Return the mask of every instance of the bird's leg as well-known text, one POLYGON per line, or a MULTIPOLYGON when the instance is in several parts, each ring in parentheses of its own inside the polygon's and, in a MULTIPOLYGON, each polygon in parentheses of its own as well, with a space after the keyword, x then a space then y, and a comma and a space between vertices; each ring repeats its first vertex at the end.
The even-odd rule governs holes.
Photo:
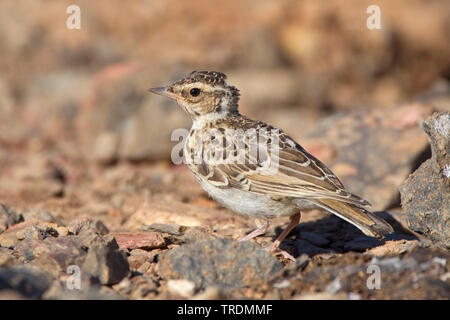
POLYGON ((284 257, 293 261, 295 261, 295 258, 291 255, 285 251, 280 250, 279 247, 280 244, 296 225, 299 224, 301 216, 301 212, 291 216, 291 217, 289 225, 287 227, 270 246, 266 247, 265 250, 269 252, 275 252, 280 253, 284 257))
POLYGON ((261 227, 259 227, 250 233, 243 237, 238 240, 240 242, 247 241, 265 233, 267 230, 269 226, 269 224, 267 220, 266 219, 261 227))

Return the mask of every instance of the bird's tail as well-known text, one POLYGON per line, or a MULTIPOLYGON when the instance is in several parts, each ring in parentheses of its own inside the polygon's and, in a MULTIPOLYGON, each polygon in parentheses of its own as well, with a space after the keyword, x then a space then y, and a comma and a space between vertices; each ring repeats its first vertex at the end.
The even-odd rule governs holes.
POLYGON ((394 232, 392 226, 382 219, 365 209, 352 204, 336 200, 324 199, 315 199, 310 201, 322 208, 332 213, 354 225, 362 231, 366 235, 379 238, 383 238, 385 234, 389 234, 394 232))

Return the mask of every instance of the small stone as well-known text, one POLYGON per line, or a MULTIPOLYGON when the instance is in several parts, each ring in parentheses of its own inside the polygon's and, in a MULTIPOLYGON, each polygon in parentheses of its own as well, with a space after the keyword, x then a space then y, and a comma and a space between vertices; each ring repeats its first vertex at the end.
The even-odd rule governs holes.
POLYGON ((150 257, 149 253, 148 252, 148 251, 141 249, 134 249, 130 251, 130 256, 141 256, 150 257))
POLYGON ((133 255, 128 257, 128 260, 130 267, 131 270, 138 270, 148 259, 149 258, 143 255, 133 255))
POLYGON ((286 280, 283 280, 279 282, 273 284, 273 288, 274 287, 278 289, 288 288, 290 285, 291 284, 290 281, 286 280))
POLYGON ((62 274, 66 274, 67 268, 71 265, 81 266, 86 256, 86 251, 80 242, 73 236, 58 238, 48 237, 43 240, 28 238, 20 242, 15 249, 25 260, 27 262, 32 261, 33 263, 54 276, 54 277, 58 277, 62 274))
POLYGON ((167 243, 183 244, 194 243, 199 241, 211 239, 215 239, 216 236, 207 231, 204 227, 194 226, 196 227, 188 227, 184 226, 172 225, 159 224, 155 227, 144 227, 145 229, 150 230, 158 230, 163 233, 167 233, 168 235, 164 237, 167 243))
POLYGON ((67 235, 66 227, 59 227, 57 224, 53 223, 44 222, 39 220, 29 220, 25 222, 24 221, 23 225, 19 224, 7 232, 15 233, 16 238, 19 240, 43 240, 49 237, 56 237, 60 236, 60 231, 63 235, 67 235))
POLYGON ((39 228, 33 226, 29 228, 21 230, 17 232, 16 233, 16 237, 18 240, 22 240, 26 238, 29 239, 43 240, 47 236, 45 231, 39 228))
POLYGON ((440 265, 445 268, 447 264, 447 259, 445 259, 438 257, 436 257, 432 259, 432 262, 437 264, 440 265))
POLYGON ((131 293, 132 287, 132 283, 130 279, 128 278, 124 278, 123 280, 116 284, 112 286, 113 289, 121 294, 125 294, 128 295, 131 293))
POLYGON ((204 291, 199 293, 192 297, 192 300, 217 300, 224 299, 221 288, 218 286, 209 286, 211 287, 207 287, 204 291))
POLYGON ((38 220, 51 223, 58 223, 57 219, 53 216, 51 212, 47 210, 39 208, 27 208, 29 209, 25 209, 22 213, 22 215, 25 221, 32 220, 38 220))
POLYGON ((105 235, 109 233, 110 232, 106 225, 100 220, 96 219, 95 219, 90 223, 90 227, 92 228, 101 235, 105 235))
MULTIPOLYGON (((130 283, 126 283, 123 288, 119 288, 119 292, 128 291, 129 293, 128 297, 131 299, 148 299, 150 294, 154 296, 158 291, 159 286, 151 277, 144 275, 133 276, 130 280, 130 283)), ((124 279, 122 282, 126 281, 128 279, 124 279)))
POLYGON ((80 243, 81 244, 87 248, 89 248, 93 245, 96 244, 103 243, 103 237, 93 229, 87 228, 89 229, 84 229, 81 233, 75 236, 76 238, 80 243))
POLYGON ((129 274, 129 266, 128 261, 124 254, 119 250, 119 246, 113 236, 106 236, 102 241, 92 244, 89 250, 82 268, 82 270, 98 280, 105 285, 111 285, 119 282, 129 274))
POLYGON ((390 254, 402 254, 407 251, 418 245, 418 241, 416 240, 401 240, 397 241, 387 241, 383 245, 372 248, 365 253, 377 256, 384 256, 390 254))
POLYGON ((448 272, 446 273, 440 277, 440 280, 444 282, 448 282, 446 281, 450 280, 450 272, 448 272))
POLYGON ((184 243, 188 244, 206 240, 212 240, 216 238, 215 235, 212 234, 206 231, 205 228, 201 227, 191 227, 186 230, 182 236, 177 239, 182 243, 184 243))
POLYGON ((185 279, 181 279, 177 280, 170 279, 167 283, 167 286, 169 293, 179 296, 183 298, 189 298, 193 296, 195 290, 195 286, 194 282, 185 279))
POLYGON ((161 233, 153 232, 149 232, 147 233, 114 233, 112 234, 115 238, 118 244, 121 249, 147 249, 147 250, 164 247, 166 245, 164 238, 161 233))
POLYGON ((83 227, 91 221, 89 218, 85 217, 81 218, 78 218, 69 222, 68 227, 69 232, 75 235, 78 235, 83 227))
POLYGON ((0 247, 9 248, 14 248, 16 244, 17 244, 19 240, 16 236, 15 233, 2 233, 4 234, 0 234, 0 247))
POLYGON ((38 267, 29 265, 17 265, 8 269, 0 269, 0 288, 5 289, 11 289, 15 290, 25 297, 33 299, 40 299, 45 292, 50 286, 53 280, 49 274, 38 267))
POLYGON ((448 227, 450 220, 450 178, 445 175, 446 166, 450 165, 450 133, 448 129, 450 126, 450 112, 443 112, 441 113, 436 113, 426 119, 423 123, 423 127, 429 138, 431 145, 432 153, 432 157, 421 165, 400 187, 401 199, 402 206, 405 212, 408 228, 420 234, 422 234, 437 244, 445 248, 450 248, 450 228, 448 227))
MULTIPOLYGON (((29 228, 37 227, 44 222, 37 220, 28 220, 30 221, 21 222, 16 224, 12 226, 6 231, 0 234, 0 246, 8 248, 14 248, 21 240, 25 239, 27 234, 31 239, 33 236, 33 230, 29 228)), ((45 225, 43 228, 39 228, 39 232, 46 228, 45 225)), ((38 238, 39 237, 35 232, 34 236, 38 238)))
POLYGON ((10 268, 19 263, 19 262, 12 254, 13 250, 8 250, 10 249, 0 247, 0 268, 10 268))
POLYGON ((104 224, 101 220, 96 219, 92 219, 88 217, 82 217, 71 221, 68 225, 68 229, 72 234, 77 235, 88 229, 91 229, 95 231, 101 235, 105 235, 109 233, 109 230, 104 224))
POLYGON ((59 226, 55 228, 57 229, 56 230, 58 234, 58 237, 63 237, 68 235, 69 233, 68 229, 67 227, 59 226))
POLYGON ((337 277, 325 288, 326 292, 332 295, 336 294, 342 287, 342 285, 339 277, 337 277))
POLYGON ((152 265, 149 261, 145 261, 137 270, 139 272, 143 274, 145 274, 151 269, 152 265))
POLYGON ((4 204, 0 203, 0 234, 12 226, 18 223, 23 221, 23 217, 22 215, 15 212, 15 211, 4 204))
POLYGON ((149 225, 142 227, 143 232, 144 231, 154 231, 164 233, 166 233, 177 236, 182 235, 186 228, 185 226, 169 224, 162 224, 157 223, 149 225))

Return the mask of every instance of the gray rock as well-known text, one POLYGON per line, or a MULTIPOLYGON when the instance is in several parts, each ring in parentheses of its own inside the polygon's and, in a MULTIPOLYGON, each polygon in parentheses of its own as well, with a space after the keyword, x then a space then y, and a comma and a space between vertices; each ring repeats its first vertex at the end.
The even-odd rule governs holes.
POLYGON ((104 241, 102 237, 99 233, 92 229, 86 229, 81 233, 76 236, 78 241, 84 246, 84 247, 89 248, 95 244, 101 243, 104 241))
POLYGON ((160 289, 160 286, 157 281, 156 281, 149 276, 143 275, 134 275, 131 279, 127 278, 124 279, 119 283, 113 286, 113 289, 120 294, 127 297, 127 298, 135 300, 150 299, 155 296, 160 289))
POLYGON ((215 239, 217 237, 206 230, 206 229, 202 227, 197 226, 193 227, 181 226, 177 225, 158 224, 154 224, 147 226, 145 226, 141 229, 148 231, 150 230, 168 234, 164 237, 168 244, 169 243, 185 244, 198 242, 199 241, 211 239, 215 239))
POLYGON ((9 268, 17 264, 18 264, 19 261, 13 256, 13 250, 12 250, 5 248, 0 247, 0 268, 9 268))
POLYGON ((23 239, 30 240, 43 240, 49 236, 51 235, 43 229, 35 226, 31 226, 31 227, 21 230, 16 233, 16 238, 19 240, 25 240, 23 239))
POLYGON ((96 232, 101 235, 105 235, 109 233, 109 230, 104 224, 101 220, 96 219, 92 219, 88 217, 82 217, 72 220, 68 225, 68 230, 75 235, 81 234, 89 230, 92 230, 96 232))
POLYGON ((35 239, 27 239, 20 242, 15 249, 21 256, 25 257, 26 261, 31 261, 36 265, 40 267, 47 272, 51 274, 56 278, 67 271, 68 266, 75 265, 81 267, 86 257, 86 251, 82 244, 73 236, 67 236, 58 238, 48 237, 43 240, 35 239))
POLYGON ((17 291, 25 297, 33 299, 39 299, 51 285, 53 278, 49 274, 38 267, 25 265, 17 265, 9 269, 0 270, 0 289, 12 289, 17 291))
POLYGON ((198 287, 206 287, 214 285, 225 287, 243 287, 253 285, 257 285, 267 281, 270 276, 281 270, 283 265, 268 253, 256 245, 250 242, 238 242, 221 238, 210 240, 206 240, 178 247, 162 255, 158 267, 161 274, 167 279, 187 279, 194 282, 198 287))
POLYGON ((90 247, 85 261, 82 267, 82 270, 90 275, 94 278, 98 279, 101 284, 108 285, 115 284, 119 282, 128 275, 130 269, 128 261, 124 254, 119 250, 119 246, 113 236, 106 236, 100 241, 94 242, 90 247))
POLYGON ((53 223, 49 223, 36 220, 29 220, 15 225, 0 235, 0 246, 11 248, 17 247, 23 241, 27 242, 26 246, 30 248, 34 248, 35 244, 47 238, 51 238, 56 237, 67 234, 65 227, 60 227, 53 223))
POLYGON ((183 233, 186 229, 186 227, 180 225, 166 224, 155 223, 147 226, 142 227, 143 232, 144 231, 153 231, 171 234, 172 235, 179 236, 183 234, 183 233))
MULTIPOLYGON (((217 238, 216 237, 216 236, 206 231, 205 228, 196 226, 195 227, 191 227, 186 230, 182 236, 177 238, 182 242, 180 243, 195 243, 199 241, 210 240, 217 238)), ((176 238, 175 236, 172 238, 176 238)))
POLYGON ((287 267, 272 280, 275 285, 285 281, 290 281, 290 286, 280 290, 281 298, 287 299, 299 293, 303 295, 312 292, 326 292, 330 294, 343 293, 358 293, 362 299, 415 299, 448 299, 450 284, 444 278, 448 272, 450 252, 433 246, 428 248, 416 247, 401 255, 376 257, 366 254, 351 252, 337 255, 327 260, 314 258, 310 259, 307 268, 302 269, 287 267), (368 285, 377 285, 376 275, 377 271, 380 277, 378 283, 380 291, 368 285))
POLYGON ((0 203, 0 233, 4 232, 7 229, 13 225, 23 221, 23 217, 22 215, 15 212, 15 211, 4 204, 0 203))
POLYGON ((400 188, 402 205, 406 215, 407 224, 410 229, 425 236, 437 244, 446 248, 450 248, 450 230, 449 226, 450 218, 450 112, 444 112, 440 113, 436 113, 426 119, 423 123, 423 127, 429 138, 431 144, 432 154, 432 158, 423 163, 403 184, 400 188))

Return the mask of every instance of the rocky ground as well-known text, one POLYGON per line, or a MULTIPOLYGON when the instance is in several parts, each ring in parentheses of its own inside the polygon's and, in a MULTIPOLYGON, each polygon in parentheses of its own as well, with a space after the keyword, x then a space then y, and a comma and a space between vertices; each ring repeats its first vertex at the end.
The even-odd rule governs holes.
MULTIPOLYGON (((168 164, 122 163, 106 167, 72 161, 52 162, 39 155, 23 159, 19 152, 11 161, 1 189, 0 226, 0 297, 58 299, 62 298, 107 299, 167 299, 188 298, 211 299, 223 298, 288 299, 448 299, 450 290, 448 239, 448 209, 437 210, 441 216, 429 221, 405 207, 408 214, 415 216, 414 225, 408 222, 408 217, 401 208, 377 212, 395 227, 396 232, 382 241, 365 236, 348 223, 320 211, 306 211, 300 224, 281 245, 298 259, 293 263, 265 252, 261 247, 269 244, 287 223, 283 218, 276 219, 266 234, 253 242, 239 243, 234 240, 255 228, 253 222, 220 207, 203 192, 185 166, 175 167, 168 164), (409 231, 407 226, 419 226, 447 239, 433 242, 422 235, 409 231), (70 286, 73 266, 79 268, 81 290, 71 290, 70 286)), ((373 194, 387 194, 395 200, 395 189, 386 187, 389 181, 380 180, 373 194)), ((449 205, 440 199, 420 200, 422 204, 432 206, 449 205)), ((343 161, 337 161, 335 166, 350 167, 343 161)), ((448 190, 439 195, 448 199, 448 190)), ((413 191, 417 182, 412 186, 402 187, 413 191)), ((426 183, 432 176, 428 175, 422 183, 426 183)), ((411 130, 402 126, 400 131, 411 130)), ((396 172, 395 163, 390 171, 396 172)), ((334 118, 324 121, 341 121, 334 118)))
POLYGON ((384 21, 382 31, 368 32, 365 26, 367 4, 357 0, 345 9, 335 0, 327 7, 306 1, 228 1, 219 9, 213 4, 195 0, 189 2, 155 1, 148 7, 135 1, 124 7, 119 1, 101 2, 79 1, 84 21, 80 31, 67 31, 64 27, 68 2, 0 2, 0 299, 450 299, 449 206, 449 126, 450 92, 448 24, 450 17, 447 1, 380 1, 384 21), (294 263, 260 249, 272 242, 288 223, 286 217, 273 220, 267 234, 245 243, 235 241, 255 228, 255 222, 224 209, 206 195, 185 165, 174 165, 169 158, 176 143, 169 138, 175 128, 189 128, 190 120, 174 103, 145 92, 148 87, 162 85, 195 69, 214 69, 228 74, 230 83, 242 89, 241 110, 245 114, 281 127, 331 168, 349 190, 372 202, 374 211, 393 225, 396 232, 382 240, 371 239, 343 220, 318 210, 304 212, 300 223, 280 246, 296 257, 294 263))

